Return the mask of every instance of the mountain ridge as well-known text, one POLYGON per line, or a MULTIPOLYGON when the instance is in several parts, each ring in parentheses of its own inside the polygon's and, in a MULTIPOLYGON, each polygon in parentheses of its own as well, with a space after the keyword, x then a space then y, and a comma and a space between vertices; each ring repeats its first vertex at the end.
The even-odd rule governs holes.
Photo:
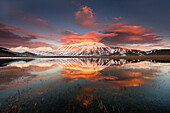
POLYGON ((55 50, 46 51, 30 50, 14 50, 14 51, 1 47, 0 48, 0 56, 137 56, 154 55, 170 55, 170 49, 156 49, 148 51, 143 51, 134 49, 130 49, 119 47, 115 47, 105 46, 104 44, 100 43, 84 43, 82 44, 77 44, 62 46, 55 50))
POLYGON ((0 47, 0 57, 9 57, 13 56, 14 57, 19 56, 23 57, 21 56, 37 56, 37 55, 30 52, 24 51, 26 52, 19 53, 21 52, 16 52, 3 47, 0 47))

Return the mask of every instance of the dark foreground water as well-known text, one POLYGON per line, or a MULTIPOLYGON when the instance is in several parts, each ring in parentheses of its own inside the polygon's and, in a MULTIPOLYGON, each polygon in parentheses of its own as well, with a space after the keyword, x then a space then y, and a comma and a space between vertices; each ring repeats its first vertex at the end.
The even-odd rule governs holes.
POLYGON ((146 113, 160 113, 170 113, 170 63, 166 62, 152 61, 124 60, 102 59, 77 59, 60 58, 58 59, 47 59, 13 59, 9 60, 1 59, 0 62, 0 112, 20 112, 26 113, 37 112, 50 113, 54 112, 59 113, 84 113, 114 113, 112 112, 121 113, 133 113, 137 112, 146 113))

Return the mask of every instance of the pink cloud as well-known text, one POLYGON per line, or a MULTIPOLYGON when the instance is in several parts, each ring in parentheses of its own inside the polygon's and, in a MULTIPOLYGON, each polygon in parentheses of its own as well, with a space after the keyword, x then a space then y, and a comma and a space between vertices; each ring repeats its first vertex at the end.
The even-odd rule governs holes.
POLYGON ((1 46, 10 47, 16 47, 20 46, 33 47, 49 47, 52 45, 45 43, 47 42, 39 41, 33 42, 30 40, 40 38, 44 39, 53 40, 54 40, 54 38, 46 37, 46 36, 31 32, 29 32, 23 29, 17 27, 5 25, 6 24, 0 24, 0 44, 1 46), (23 35, 20 35, 21 34, 23 35))
POLYGON ((80 10, 75 13, 75 19, 79 26, 80 25, 82 27, 92 28, 98 25, 99 24, 95 21, 94 16, 94 15, 91 8, 89 8, 86 6, 82 7, 81 6, 80 10))
POLYGON ((127 44, 157 44, 161 42, 163 37, 158 34, 152 32, 152 28, 151 27, 147 28, 140 26, 132 25, 128 25, 122 22, 114 22, 119 20, 123 17, 116 17, 112 18, 113 23, 105 23, 107 24, 102 23, 98 23, 95 17, 92 9, 86 6, 82 6, 75 14, 75 19, 78 24, 79 25, 84 28, 91 28, 100 31, 100 32, 95 31, 91 31, 85 34, 81 34, 75 33, 69 30, 61 31, 58 32, 65 36, 58 37, 62 41, 59 41, 65 44, 75 43, 88 42, 100 42, 110 46, 123 46, 127 44))
POLYGON ((117 35, 118 34, 112 33, 106 34, 95 32, 97 31, 93 31, 89 32, 85 34, 79 34, 77 33, 71 34, 64 36, 63 36, 59 38, 61 40, 59 41, 65 44, 77 43, 88 42, 98 42, 104 37, 113 37, 117 35))
POLYGON ((70 34, 75 35, 79 33, 76 33, 72 32, 74 31, 68 30, 59 30, 57 31, 63 35, 72 35, 70 34))
POLYGON ((25 30, 25 29, 13 26, 9 26, 4 24, 2 24, 2 29, 5 31, 11 31, 16 32, 30 36, 34 36, 34 37, 46 39, 51 40, 55 40, 55 38, 53 38, 43 35, 32 32, 25 30))
POLYGON ((58 34, 54 34, 48 33, 48 35, 54 37, 58 37, 62 35, 58 34))
POLYGON ((120 24, 118 27, 120 27, 115 29, 113 28, 115 27, 117 26, 112 26, 114 27, 111 29, 107 29, 103 31, 107 32, 119 32, 120 34, 120 32, 124 33, 137 34, 142 34, 146 33, 151 29, 147 28, 144 28, 140 26, 132 26, 120 24))
MULTIPOLYGON (((17 46, 19 47, 11 48, 9 49, 11 50, 15 50, 13 51, 21 50, 25 50, 30 51, 28 50, 33 50, 46 51, 55 50, 51 47, 50 47, 46 46, 48 47, 44 46, 37 47, 33 47, 29 48, 31 47, 17 46)), ((36 41, 35 43, 37 43, 36 41)))

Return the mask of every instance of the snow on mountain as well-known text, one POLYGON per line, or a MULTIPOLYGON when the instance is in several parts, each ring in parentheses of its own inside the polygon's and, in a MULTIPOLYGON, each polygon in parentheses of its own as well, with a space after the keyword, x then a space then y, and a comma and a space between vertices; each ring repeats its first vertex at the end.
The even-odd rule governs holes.
POLYGON ((111 48, 101 43, 96 43, 98 42, 92 43, 88 42, 90 43, 84 43, 69 45, 65 46, 61 46, 61 47, 57 49, 58 55, 63 56, 99 56, 108 55, 115 52, 120 52, 120 49, 118 48, 111 48))
POLYGON ((101 43, 93 42, 94 43, 90 42, 92 43, 88 42, 90 43, 84 43, 69 45, 65 46, 61 46, 61 47, 57 49, 57 55, 64 56, 119 56, 136 55, 143 55, 141 51, 134 50, 128 49, 117 47, 110 47, 105 45, 101 43))
POLYGON ((28 52, 38 55, 45 56, 120 56, 137 55, 143 55, 143 52, 138 50, 134 50, 128 49, 117 47, 110 47, 105 45, 101 43, 95 42, 85 42, 87 43, 83 43, 68 45, 62 46, 55 50, 46 50, 42 51, 38 50, 27 50, 27 51, 22 49, 18 50, 13 50, 16 52, 21 52, 19 53, 28 52))
MULTIPOLYGON (((68 45, 62 46, 54 50, 52 49, 48 50, 50 49, 39 50, 35 49, 26 49, 28 50, 21 49, 13 50, 16 55, 16 52, 21 54, 17 54, 20 56, 34 56, 34 54, 40 56, 134 56, 132 55, 136 56, 151 55, 170 55, 170 50, 168 49, 155 50, 145 51, 136 50, 132 49, 128 49, 119 47, 113 47, 107 46, 101 43, 95 42, 85 42, 87 43, 83 43, 68 45)), ((5 51, 8 51, 6 50, 2 49, 5 51)))

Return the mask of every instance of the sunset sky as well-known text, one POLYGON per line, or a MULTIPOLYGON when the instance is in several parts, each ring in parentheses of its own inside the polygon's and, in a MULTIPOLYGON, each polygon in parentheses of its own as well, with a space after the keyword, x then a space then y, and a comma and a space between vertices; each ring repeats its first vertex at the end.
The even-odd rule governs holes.
POLYGON ((0 0, 0 47, 4 47, 14 49, 29 49, 48 50, 55 49, 63 45, 67 45, 80 43, 87 42, 97 42, 102 43, 108 46, 116 46, 128 48, 144 50, 170 48, 170 21, 170 1, 168 0, 0 0))

